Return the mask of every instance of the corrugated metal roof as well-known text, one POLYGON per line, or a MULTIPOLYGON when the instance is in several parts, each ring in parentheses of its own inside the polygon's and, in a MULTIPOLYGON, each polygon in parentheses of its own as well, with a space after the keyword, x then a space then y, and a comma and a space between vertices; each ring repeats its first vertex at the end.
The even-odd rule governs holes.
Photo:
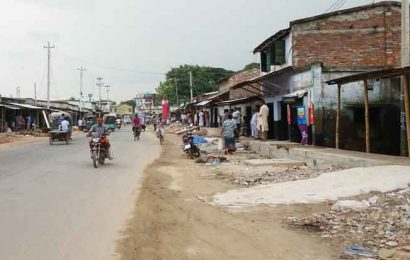
POLYGON ((17 107, 5 104, 0 104, 0 107, 3 107, 14 110, 19 110, 19 108, 17 107))
POLYGON ((44 109, 46 108, 34 106, 26 104, 16 103, 8 103, 8 104, 19 107, 23 108, 32 109, 44 109))

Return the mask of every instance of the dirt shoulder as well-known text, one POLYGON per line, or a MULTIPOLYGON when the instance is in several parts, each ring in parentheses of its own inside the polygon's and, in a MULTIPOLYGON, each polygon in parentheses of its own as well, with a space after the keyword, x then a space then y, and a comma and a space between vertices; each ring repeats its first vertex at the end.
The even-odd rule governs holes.
POLYGON ((32 136, 12 135, 2 135, 4 136, 0 136, 0 150, 5 150, 9 149, 23 145, 29 144, 46 141, 48 137, 36 137, 32 136))
POLYGON ((122 259, 298 259, 336 259, 340 248, 313 236, 307 232, 284 228, 282 222, 283 217, 290 214, 297 215, 308 212, 315 212, 320 210, 320 206, 301 206, 269 208, 261 207, 236 212, 228 209, 211 205, 208 200, 213 194, 235 188, 234 184, 219 180, 210 174, 206 167, 201 166, 186 158, 178 146, 179 137, 167 135, 167 143, 163 147, 162 156, 147 168, 133 217, 130 221, 123 238, 118 244, 118 251, 122 259))

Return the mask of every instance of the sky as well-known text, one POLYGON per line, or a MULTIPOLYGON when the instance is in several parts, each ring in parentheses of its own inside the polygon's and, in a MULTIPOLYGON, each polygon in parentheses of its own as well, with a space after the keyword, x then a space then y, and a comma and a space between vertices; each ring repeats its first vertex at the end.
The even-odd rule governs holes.
MULTIPOLYGON (((80 65, 86 68, 83 77, 83 94, 93 93, 98 98, 97 77, 102 77, 104 85, 110 86, 109 98, 117 101, 128 100, 142 92, 153 92, 170 68, 185 64, 195 64, 207 66, 220 67, 231 70, 239 70, 249 63, 258 61, 258 57, 252 54, 252 50, 261 42, 281 29, 287 28, 290 21, 323 13, 331 7, 341 5, 340 9, 372 3, 374 0, 316 0, 310 1, 294 0, 116 0, 2 0, 0 11, 0 81, 0 95, 7 97, 16 97, 18 87, 21 97, 34 97, 34 83, 37 87, 37 97, 45 100, 47 91, 47 50, 43 47, 49 43, 56 48, 51 49, 51 99, 63 99, 80 96, 80 65)), ((106 88, 102 88, 102 99, 106 98, 106 88)))

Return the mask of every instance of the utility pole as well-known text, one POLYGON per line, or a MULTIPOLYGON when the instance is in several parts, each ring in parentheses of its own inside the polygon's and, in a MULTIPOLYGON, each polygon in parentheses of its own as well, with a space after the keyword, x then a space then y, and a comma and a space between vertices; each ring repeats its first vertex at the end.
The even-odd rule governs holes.
POLYGON ((50 43, 48 42, 47 42, 47 46, 44 46, 44 48, 48 49, 48 58, 47 75, 47 109, 51 108, 50 107, 50 67, 51 49, 56 47, 54 45, 50 47, 50 43))
POLYGON ((178 79, 174 78, 176 91, 176 98, 177 106, 179 107, 180 104, 179 103, 178 86, 177 84, 177 80, 178 79))
POLYGON ((35 105, 37 105, 37 95, 36 82, 34 82, 34 93, 35 105))
MULTIPOLYGON (((410 24, 409 13, 409 0, 402 0, 401 9, 401 67, 408 66, 410 61, 410 49, 409 28, 410 24)), ((405 74, 401 78, 401 90, 400 94, 401 112, 400 117, 401 115, 401 128, 400 126, 401 132, 401 155, 406 157, 408 151, 407 146, 406 120, 410 119, 405 118, 404 95, 404 90, 407 86, 404 85, 405 81, 405 74)))
POLYGON ((193 99, 193 84, 192 71, 189 72, 190 80, 190 100, 192 103, 193 99))
POLYGON ((99 107, 101 111, 102 106, 101 105, 101 87, 103 87, 103 83, 102 82, 103 78, 101 77, 97 77, 97 84, 96 84, 99 89, 99 107))
POLYGON ((21 89, 18 85, 16 88, 16 97, 19 98, 21 97, 21 89))
POLYGON ((107 103, 108 111, 110 108, 109 97, 109 93, 110 89, 109 91, 110 86, 108 84, 106 87, 105 85, 107 96, 107 103))
POLYGON ((82 93, 83 95, 82 90, 83 74, 84 70, 85 71, 87 70, 81 66, 82 67, 76 69, 80 71, 80 92, 79 107, 81 113, 82 110, 82 93))

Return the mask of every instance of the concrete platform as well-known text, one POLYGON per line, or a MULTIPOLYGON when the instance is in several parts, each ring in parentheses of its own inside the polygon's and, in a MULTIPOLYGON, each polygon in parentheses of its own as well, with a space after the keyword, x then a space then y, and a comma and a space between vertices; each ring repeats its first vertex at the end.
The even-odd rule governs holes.
POLYGON ((289 167, 299 166, 303 166, 307 165, 303 162, 293 160, 289 159, 251 159, 249 160, 245 160, 244 163, 251 166, 264 166, 283 167, 289 167))
POLYGON ((254 151, 266 158, 276 158, 287 159, 304 162, 310 167, 325 168, 332 166, 336 166, 342 168, 367 167, 385 165, 397 165, 410 166, 410 158, 405 157, 385 155, 345 150, 306 145, 284 141, 268 141, 266 142, 250 140, 244 140, 243 143, 252 151, 254 151))

